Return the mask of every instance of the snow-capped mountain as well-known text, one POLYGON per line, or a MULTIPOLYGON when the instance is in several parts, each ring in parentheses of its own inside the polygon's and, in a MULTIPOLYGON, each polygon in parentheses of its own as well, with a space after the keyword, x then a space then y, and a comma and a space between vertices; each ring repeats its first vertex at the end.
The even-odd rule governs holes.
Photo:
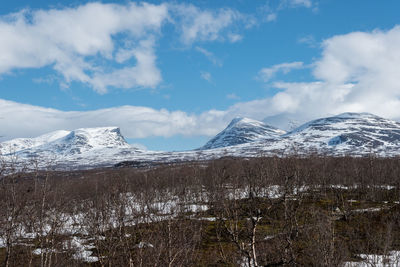
POLYGON ((277 139, 281 135, 285 133, 285 131, 276 128, 259 121, 254 120, 247 118, 237 117, 231 121, 229 125, 221 132, 205 144, 200 150, 217 148, 237 145, 256 141, 264 139, 277 139))
MULTIPOLYGON (((351 155, 358 156, 372 153, 381 156, 389 156, 400 155, 400 123, 379 117, 369 113, 344 113, 335 116, 314 120, 304 124, 297 128, 285 134, 279 135, 274 138, 260 138, 238 145, 224 147, 224 155, 247 156, 276 155, 294 154, 321 153, 331 155, 351 155)), ((216 152, 216 148, 211 150, 216 152)), ((218 136, 223 134, 223 131, 218 136)))
POLYGON ((131 148, 122 135, 119 128, 115 127, 101 127, 97 128, 84 128, 71 131, 66 131, 62 130, 53 132, 34 138, 19 138, 0 143, 0 147, 2 155, 13 154, 20 156, 29 156, 31 157, 35 155, 46 154, 70 156, 76 154, 81 154, 88 151, 109 148, 131 148))
POLYGON ((40 147, 41 150, 51 150, 70 155, 73 154, 80 154, 94 149, 113 148, 130 148, 130 145, 126 142, 124 138, 121 134, 120 129, 116 127, 105 127, 101 128, 84 128, 71 131, 68 135, 53 142, 49 143, 44 146, 40 147))
POLYGON ((282 136, 282 140, 294 143, 301 148, 312 147, 318 150, 322 148, 337 153, 349 153, 354 152, 363 154, 366 153, 387 152, 400 147, 400 123, 391 120, 385 119, 369 113, 343 113, 336 116, 318 119, 307 123, 282 136))
POLYGON ((69 134, 71 132, 69 131, 59 130, 61 131, 56 131, 45 134, 35 138, 20 138, 14 139, 0 143, 0 152, 3 156, 4 155, 12 153, 15 153, 22 150, 29 149, 36 147, 38 147, 47 143, 52 142, 69 134))
POLYGON ((26 164, 32 158, 39 160, 43 167, 51 166, 61 169, 89 168, 103 166, 112 166, 121 162, 127 162, 127 165, 140 166, 157 163, 178 162, 193 160, 207 160, 225 156, 250 157, 294 154, 321 153, 331 155, 348 155, 359 156, 373 153, 379 156, 395 156, 400 155, 400 123, 367 113, 344 113, 339 115, 311 121, 287 133, 258 121, 245 118, 238 118, 233 120, 228 127, 212 139, 204 146, 197 150, 178 152, 166 152, 142 151, 127 144, 118 127, 90 128, 80 129, 72 131, 57 131, 34 138, 20 138, 0 143, 3 160, 12 157, 17 156, 19 163, 26 164))

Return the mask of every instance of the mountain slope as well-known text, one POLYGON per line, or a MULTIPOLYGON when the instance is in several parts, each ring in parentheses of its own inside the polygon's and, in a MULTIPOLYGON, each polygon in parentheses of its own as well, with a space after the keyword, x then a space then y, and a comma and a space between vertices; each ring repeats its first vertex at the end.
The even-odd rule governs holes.
POLYGON ((254 120, 246 118, 239 118, 239 117, 232 120, 228 126, 221 132, 205 144, 200 150, 211 149, 230 146, 246 143, 252 142, 263 139, 273 139, 280 138, 278 137, 286 132, 273 127, 259 121, 254 120))
POLYGON ((119 128, 115 127, 99 127, 97 128, 84 128, 71 131, 57 131, 34 138, 23 138, 15 139, 1 143, 2 151, 2 155, 13 153, 20 155, 31 156, 45 153, 46 155, 53 154, 59 156, 61 155, 68 156, 68 155, 81 154, 86 151, 108 148, 131 148, 122 135, 119 128))
POLYGON ((284 135, 283 139, 290 140, 293 142, 305 144, 302 146, 307 146, 324 147, 328 149, 335 149, 341 152, 349 151, 350 153, 354 148, 358 151, 363 150, 366 152, 369 150, 381 150, 390 147, 396 147, 400 145, 400 123, 391 120, 385 119, 369 113, 343 113, 336 116, 314 120, 305 124, 284 135))
POLYGON ((59 130, 61 131, 56 131, 52 132, 33 138, 18 138, 7 141, 0 143, 0 151, 2 155, 8 154, 11 153, 15 153, 19 151, 27 149, 31 149, 35 147, 37 147, 64 137, 70 133, 70 131, 59 130))

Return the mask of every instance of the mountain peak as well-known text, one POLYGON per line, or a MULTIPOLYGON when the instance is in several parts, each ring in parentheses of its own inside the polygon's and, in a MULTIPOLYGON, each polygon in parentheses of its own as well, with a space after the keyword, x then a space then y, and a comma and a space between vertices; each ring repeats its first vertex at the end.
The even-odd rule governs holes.
POLYGON ((251 127, 263 125, 267 125, 264 123, 259 121, 244 117, 236 117, 228 124, 227 128, 238 127, 251 127))
POLYGON ((353 112, 346 112, 334 116, 332 117, 343 118, 376 118, 379 117, 375 115, 367 112, 359 112, 361 113, 353 112))
POLYGON ((230 121, 229 125, 233 125, 247 118, 243 117, 236 117, 234 118, 233 118, 231 122, 230 121))
POLYGON ((71 131, 68 135, 63 138, 57 140, 48 144, 43 148, 57 151, 63 153, 72 154, 85 152, 93 149, 110 148, 129 148, 130 146, 126 141, 122 135, 118 127, 97 127, 95 128, 82 128, 71 131))
POLYGON ((201 149, 210 149, 229 146, 242 144, 251 142, 263 139, 272 139, 276 138, 285 133, 285 132, 276 128, 259 121, 243 117, 235 117, 229 124, 225 129, 205 144, 201 149))

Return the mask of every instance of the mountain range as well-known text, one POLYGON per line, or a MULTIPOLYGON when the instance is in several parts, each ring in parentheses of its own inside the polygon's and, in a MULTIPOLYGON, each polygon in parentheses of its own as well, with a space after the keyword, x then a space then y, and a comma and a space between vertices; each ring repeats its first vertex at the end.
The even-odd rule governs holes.
POLYGON ((146 151, 133 147, 127 143, 118 127, 84 128, 71 131, 62 130, 53 132, 34 138, 19 138, 0 143, 0 151, 4 160, 12 159, 19 164, 26 164, 35 161, 42 167, 50 166, 61 169, 80 168, 88 168, 104 166, 111 166, 123 162, 134 162, 138 164, 144 163, 175 162, 194 160, 205 160, 228 156, 245 157, 298 154, 317 153, 337 156, 344 155, 360 156, 372 154, 379 156, 395 156, 400 155, 400 123, 368 113, 343 113, 338 115, 314 120, 306 123, 288 132, 276 128, 265 123, 247 118, 234 118, 226 128, 200 148, 191 151, 171 152, 146 151))

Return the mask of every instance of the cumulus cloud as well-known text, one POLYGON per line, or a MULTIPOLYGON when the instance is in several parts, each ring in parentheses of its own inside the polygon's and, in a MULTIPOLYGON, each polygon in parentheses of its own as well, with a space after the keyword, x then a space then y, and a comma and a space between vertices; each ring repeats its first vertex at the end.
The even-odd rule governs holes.
POLYGON ((190 4, 161 4, 139 3, 129 2, 125 4, 106 4, 94 2, 75 7, 44 10, 32 10, 26 9, 19 12, 0 17, 0 75, 8 74, 17 69, 51 67, 61 76, 61 85, 67 87, 72 82, 76 81, 86 84, 99 93, 104 93, 111 88, 153 88, 159 85, 162 81, 161 71, 157 68, 157 60, 156 51, 157 41, 162 34, 163 25, 167 23, 173 23, 175 30, 174 34, 186 45, 199 41, 221 41, 236 42, 242 38, 239 34, 232 32, 229 28, 239 21, 245 25, 244 16, 237 11, 230 9, 202 10, 190 4))
MULTIPOLYGON (((265 99, 260 103, 254 103, 254 107, 264 105, 265 114, 269 116, 280 114, 293 114, 293 118, 301 118, 301 122, 307 119, 346 112, 370 112, 381 116, 398 120, 400 119, 400 75, 399 71, 400 65, 400 27, 397 26, 387 31, 377 30, 370 32, 355 32, 343 35, 334 36, 322 42, 322 56, 312 64, 312 72, 316 81, 297 83, 277 83, 273 85, 281 91, 270 98, 265 99)), ((250 111, 257 108, 251 107, 245 107, 250 103, 244 103, 241 107, 250 111)))
POLYGON ((250 27, 254 22, 250 17, 246 16, 235 10, 226 8, 215 10, 202 10, 193 5, 187 4, 178 4, 174 5, 170 5, 172 9, 179 18, 179 19, 176 23, 180 29, 181 35, 181 39, 184 44, 189 45, 197 41, 225 41, 236 42, 242 38, 239 34, 230 32, 228 27, 240 22, 246 25, 246 27, 250 27))
POLYGON ((26 10, 0 18, 0 74, 8 73, 16 69, 25 68, 40 68, 46 66, 52 66, 58 73, 62 75, 66 83, 77 81, 87 84, 97 91, 103 93, 110 87, 120 87, 124 88, 139 87, 155 87, 161 80, 160 74, 156 66, 154 50, 154 43, 148 40, 158 34, 163 23, 168 16, 168 10, 166 5, 154 5, 145 3, 137 4, 131 2, 126 5, 90 3, 73 8, 42 10, 26 10), (102 65, 95 63, 97 56, 113 63, 115 51, 122 48, 129 49, 132 54, 125 56, 125 60, 133 57, 136 61, 136 65, 113 69, 109 71, 105 70, 102 65), (124 47, 116 42, 114 38, 119 33, 122 37, 122 42, 129 39, 133 43, 132 47, 124 47), (121 77, 130 77, 121 85, 117 79, 121 77), (105 75, 105 78, 98 78, 105 75))
POLYGON ((154 41, 150 39, 151 40, 142 40, 136 48, 131 50, 132 54, 137 60, 137 64, 132 67, 126 67, 114 70, 111 72, 106 73, 98 71, 93 75, 92 80, 93 85, 100 92, 106 92, 109 86, 120 88, 144 87, 153 88, 162 81, 161 74, 155 65, 156 57, 154 51, 154 41))
POLYGON ((266 82, 273 78, 274 77, 276 73, 281 72, 285 74, 289 73, 291 70, 296 69, 300 69, 304 67, 303 62, 293 62, 289 63, 284 63, 278 64, 268 68, 264 68, 259 71, 258 76, 260 79, 266 82))
POLYGON ((387 31, 376 30, 372 32, 356 32, 344 35, 336 36, 326 40, 322 43, 323 49, 322 58, 316 62, 313 72, 316 78, 322 80, 331 85, 335 85, 352 84, 351 88, 344 98, 341 104, 356 111, 365 110, 391 117, 400 117, 400 108, 399 104, 400 90, 399 70, 400 64, 400 27, 397 26, 392 29, 387 31))

